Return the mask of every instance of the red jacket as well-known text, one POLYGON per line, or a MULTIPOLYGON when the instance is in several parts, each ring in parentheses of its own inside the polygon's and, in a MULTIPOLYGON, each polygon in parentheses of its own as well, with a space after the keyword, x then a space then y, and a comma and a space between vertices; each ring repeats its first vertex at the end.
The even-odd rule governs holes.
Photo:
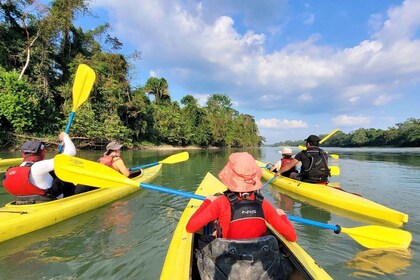
MULTIPOLYGON (((186 230, 191 233, 195 232, 210 222, 218 219, 222 230, 222 237, 226 238, 243 239, 260 237, 265 235, 266 231, 265 221, 261 219, 248 219, 237 221, 235 221, 235 231, 230 230, 231 212, 231 205, 227 197, 223 195, 219 197, 212 203, 210 200, 206 199, 190 219, 186 227, 186 230)), ((281 234, 289 241, 296 241, 296 234, 292 224, 291 224, 286 215, 279 215, 274 207, 265 199, 264 199, 262 204, 265 220, 269 223, 281 234)), ((256 197, 252 196, 250 197, 253 199, 256 197)))

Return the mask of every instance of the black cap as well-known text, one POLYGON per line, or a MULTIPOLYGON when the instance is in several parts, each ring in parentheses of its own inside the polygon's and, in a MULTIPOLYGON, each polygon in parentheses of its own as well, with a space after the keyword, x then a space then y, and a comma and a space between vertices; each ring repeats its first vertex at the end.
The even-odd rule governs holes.
POLYGON ((312 146, 318 146, 320 141, 320 138, 318 136, 314 135, 310 135, 307 139, 304 140, 312 146))
POLYGON ((28 141, 24 143, 21 148, 21 151, 26 154, 39 154, 39 153, 44 147, 45 146, 43 142, 39 141, 28 141))

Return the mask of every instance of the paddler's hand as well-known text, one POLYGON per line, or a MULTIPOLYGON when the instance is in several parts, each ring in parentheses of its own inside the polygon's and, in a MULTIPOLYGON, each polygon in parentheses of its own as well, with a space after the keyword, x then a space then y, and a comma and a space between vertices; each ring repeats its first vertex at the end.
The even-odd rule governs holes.
POLYGON ((212 202, 218 198, 218 196, 210 195, 205 198, 209 200, 212 202))
POLYGON ((64 141, 64 139, 67 134, 68 133, 62 132, 59 134, 59 139, 62 141, 64 141))
POLYGON ((280 215, 286 215, 286 213, 281 209, 276 209, 277 213, 280 215))

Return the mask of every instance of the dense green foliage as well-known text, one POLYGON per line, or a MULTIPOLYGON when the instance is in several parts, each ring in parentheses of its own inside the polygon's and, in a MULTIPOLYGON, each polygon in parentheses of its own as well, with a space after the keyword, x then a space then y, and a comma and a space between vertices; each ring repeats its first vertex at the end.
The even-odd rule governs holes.
MULTIPOLYGON (((396 147, 420 147, 420 119, 410 118, 404 122, 396 124, 395 126, 385 130, 371 128, 369 129, 361 128, 347 134, 340 131, 324 143, 323 144, 324 146, 337 147, 360 147, 364 146, 379 147, 391 146, 396 147)), ((297 146, 303 144, 303 140, 299 141, 287 141, 274 144, 274 146, 297 146)), ((327 135, 320 135, 321 139, 327 135)))
POLYGON ((85 31, 75 26, 74 22, 77 16, 90 14, 89 0, 54 0, 46 7, 41 0, 0 0, 0 145, 4 148, 8 146, 14 147, 29 137, 52 139, 65 127, 72 108, 72 85, 77 66, 81 63, 85 63, 95 70, 97 78, 89 99, 78 109, 70 131, 73 138, 79 147, 94 148, 102 146, 111 140, 120 140, 130 147, 142 143, 181 145, 240 147, 256 147, 262 143, 254 118, 240 113, 233 109, 231 100, 226 95, 214 94, 209 97, 206 106, 200 106, 194 96, 188 95, 181 100, 181 105, 171 100, 168 82, 163 78, 150 77, 143 86, 132 89, 129 81, 132 58, 138 58, 139 51, 125 57, 117 52, 123 44, 117 39, 108 35, 109 25, 105 24, 89 31, 85 31), (153 100, 148 99, 153 94, 153 100))

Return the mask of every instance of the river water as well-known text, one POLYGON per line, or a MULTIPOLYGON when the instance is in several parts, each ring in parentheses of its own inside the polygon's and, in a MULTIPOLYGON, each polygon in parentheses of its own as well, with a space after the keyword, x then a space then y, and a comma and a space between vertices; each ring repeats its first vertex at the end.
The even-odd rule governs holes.
MULTIPOLYGON (((181 213, 187 202, 186 198, 145 190, 140 190, 134 194, 105 206, 50 227, 0 244, 0 279, 158 279, 168 246, 181 213)), ((358 193, 371 200, 408 214, 409 222, 402 229, 412 232, 413 239, 409 250, 368 250, 343 233, 338 235, 331 231, 303 224, 294 223, 298 236, 298 243, 335 279, 420 279, 420 273, 420 205, 420 149, 387 149, 359 148, 351 149, 325 148, 331 153, 337 153, 341 158, 333 163, 340 166, 341 175, 331 178, 348 191, 358 193)), ((160 174, 153 184, 193 192, 207 172, 217 175, 226 163, 229 154, 239 150, 191 150, 189 161, 171 165, 164 165, 160 174)), ((269 186, 262 191, 265 197, 291 215, 352 228, 376 223, 368 220, 361 221, 351 216, 343 217, 281 193, 269 186)), ((124 151, 123 155, 129 167, 161 160, 178 151, 124 151)), ((259 149, 246 150, 262 162, 275 162, 280 158, 276 148, 263 147, 259 149)), ((77 156, 94 160, 100 156, 100 152, 81 151, 77 156)), ((0 205, 10 201, 12 197, 0 188, 0 205)), ((0 158, 19 157, 18 153, 0 153, 0 158)))

